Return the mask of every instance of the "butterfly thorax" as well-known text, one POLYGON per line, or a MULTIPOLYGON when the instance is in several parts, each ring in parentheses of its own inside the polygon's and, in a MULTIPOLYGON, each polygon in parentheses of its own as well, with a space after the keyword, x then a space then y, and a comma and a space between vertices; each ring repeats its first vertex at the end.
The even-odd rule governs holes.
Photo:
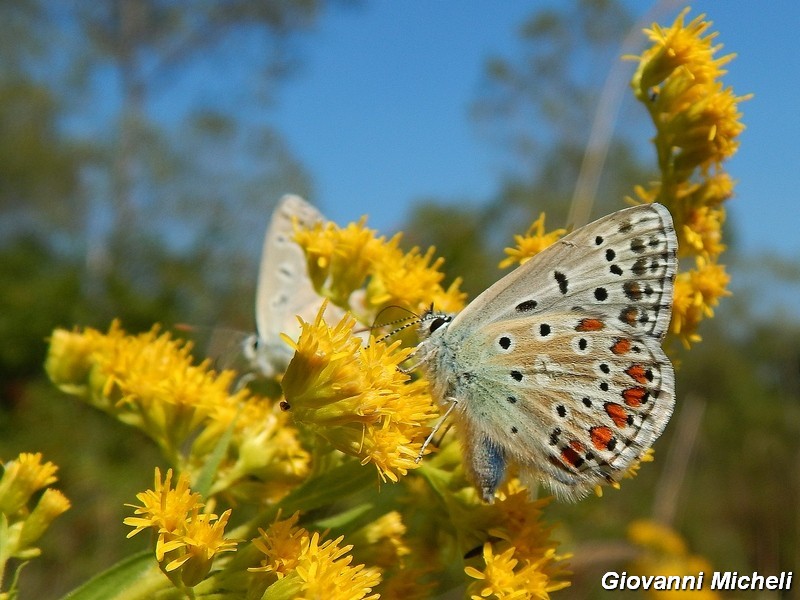
POLYGON ((457 383, 456 378, 449 378, 444 375, 453 374, 452 370, 442 367, 446 365, 452 365, 458 349, 458 344, 449 333, 449 326, 454 316, 443 313, 435 313, 431 311, 424 315, 418 331, 422 340, 418 346, 415 355, 427 375, 433 396, 443 404, 453 400, 457 383))

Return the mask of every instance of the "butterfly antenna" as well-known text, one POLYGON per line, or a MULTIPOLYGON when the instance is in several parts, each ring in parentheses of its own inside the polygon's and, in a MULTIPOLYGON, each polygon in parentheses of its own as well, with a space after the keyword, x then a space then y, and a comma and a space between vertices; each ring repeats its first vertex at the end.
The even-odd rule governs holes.
POLYGON ((407 308, 397 305, 390 305, 381 309, 376 316, 371 329, 383 327, 390 325, 407 321, 408 319, 419 318, 421 317, 416 313, 407 308), (394 309, 408 313, 411 316, 404 317, 391 321, 378 324, 381 315, 385 312, 392 309, 394 309))
POLYGON ((398 327, 395 327, 386 334, 375 341, 382 342, 396 335, 400 332, 408 328, 419 324, 422 320, 422 316, 407 308, 397 305, 390 305, 381 310, 376 317, 373 325, 370 329, 372 330, 389 326, 403 324, 398 327), (379 316, 389 309, 395 309, 406 312, 410 315, 408 316, 378 324, 379 316))

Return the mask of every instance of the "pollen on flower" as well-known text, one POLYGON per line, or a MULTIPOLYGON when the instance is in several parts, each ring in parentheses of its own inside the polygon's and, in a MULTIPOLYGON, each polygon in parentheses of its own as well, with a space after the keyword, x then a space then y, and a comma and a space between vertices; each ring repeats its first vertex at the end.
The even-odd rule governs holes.
POLYGON ((399 342, 388 345, 372 340, 369 346, 362 348, 360 340, 352 334, 353 319, 347 315, 337 326, 329 327, 322 318, 324 306, 313 323, 303 323, 295 355, 289 365, 281 384, 294 421, 310 429, 328 441, 334 448, 361 459, 363 463, 373 463, 384 480, 397 481, 399 477, 418 466, 415 459, 429 430, 428 423, 437 415, 424 380, 412 381, 398 366, 410 356, 411 349, 399 347, 399 342))
POLYGON ((637 97, 647 109, 656 128, 655 145, 662 179, 647 188, 635 187, 636 196, 643 202, 659 202, 666 205, 673 216, 681 257, 695 257, 695 267, 678 274, 674 287, 674 307, 671 331, 686 346, 701 339, 696 333, 700 322, 711 316, 719 298, 730 294, 727 290, 728 277, 718 259, 725 249, 722 228, 725 218, 723 203, 733 195, 733 181, 722 166, 738 150, 738 137, 744 129, 739 104, 751 96, 737 96, 720 81, 726 72, 723 68, 735 55, 716 56, 723 46, 715 43, 716 33, 710 31, 711 25, 702 15, 686 23, 686 8, 667 29, 655 24, 645 32, 653 43, 637 58, 639 65, 631 83, 637 97))
POLYGON ((232 371, 214 372, 207 361, 198 365, 193 362, 190 345, 154 328, 148 333, 128 336, 115 321, 105 335, 90 328, 80 333, 57 330, 53 334, 46 364, 49 376, 65 392, 75 394, 127 424, 138 427, 154 440, 173 464, 183 464, 187 470, 199 469, 224 435, 230 431, 231 438, 212 487, 212 495, 242 483, 261 501, 276 501, 308 474, 309 454, 301 447, 296 431, 272 401, 251 395, 246 389, 230 392, 237 374, 232 371))
POLYGON ((400 248, 401 233, 388 240, 377 236, 375 231, 367 228, 363 219, 342 228, 332 223, 318 224, 311 228, 295 230, 295 239, 306 253, 310 276, 317 291, 339 306, 351 309, 364 322, 371 322, 382 309, 388 306, 400 306, 415 311, 421 311, 432 302, 441 310, 455 312, 463 307, 465 295, 459 289, 458 279, 446 288, 441 285, 445 275, 441 272, 442 259, 434 259, 434 248, 423 253, 416 247, 405 253, 400 248), (353 295, 367 282, 363 300, 357 303, 353 301, 353 295))
POLYGON ((515 235, 516 248, 507 248, 503 251, 509 256, 500 262, 499 267, 506 268, 518 263, 522 264, 554 243, 566 233, 566 229, 557 229, 545 234, 545 213, 541 213, 539 217, 532 223, 525 235, 515 235))
POLYGON ((565 560, 570 556, 556 554, 558 543, 551 538, 552 526, 542 522, 543 511, 553 498, 545 498, 530 503, 528 490, 513 477, 500 489, 498 501, 485 509, 490 540, 483 544, 483 565, 472 563, 464 569, 468 576, 478 580, 469 585, 469 591, 473 598, 486 597, 492 594, 502 598, 506 594, 526 592, 526 597, 548 597, 549 593, 570 586, 565 560))
POLYGON ((188 477, 184 474, 180 476, 174 490, 172 484, 173 471, 169 468, 162 482, 160 470, 156 467, 154 489, 136 495, 142 506, 128 504, 138 516, 125 518, 123 522, 135 529, 126 536, 131 537, 145 529, 152 529, 156 535, 155 556, 162 570, 167 573, 178 571, 184 585, 191 586, 197 585, 209 573, 215 556, 222 552, 235 551, 237 542, 224 538, 224 530, 230 516, 230 509, 220 516, 200 512, 204 505, 200 500, 200 495, 190 490, 188 477))
POLYGON ((334 540, 323 541, 318 531, 312 533, 296 525, 299 516, 297 512, 287 520, 277 521, 266 530, 260 530, 260 536, 253 540, 253 546, 264 555, 259 566, 248 569, 252 573, 272 574, 276 580, 281 580, 281 590, 288 590, 293 583, 296 590, 294 597, 324 597, 333 600, 360 599, 375 600, 380 596, 369 592, 382 581, 378 569, 366 567, 362 564, 352 565, 353 558, 349 553, 352 549, 352 545, 342 545, 343 535, 334 540))

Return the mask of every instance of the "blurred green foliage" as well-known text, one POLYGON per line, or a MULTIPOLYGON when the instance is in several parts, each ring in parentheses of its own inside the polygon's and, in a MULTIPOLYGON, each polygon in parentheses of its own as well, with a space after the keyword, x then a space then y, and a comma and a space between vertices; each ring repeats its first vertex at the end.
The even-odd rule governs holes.
MULTIPOLYGON (((78 3, 74 10, 34 0, 0 4, 0 21, 8 26, 0 41, 0 340, 0 458, 6 461, 22 451, 39 451, 60 466, 58 485, 74 503, 43 540, 44 553, 23 571, 23 599, 56 597, 140 547, 146 540, 124 540, 124 505, 151 482, 152 468, 162 460, 139 434, 58 393, 42 376, 46 338, 55 326, 106 325, 119 317, 129 331, 147 329, 154 323, 226 323, 248 329, 253 295, 260 238, 269 211, 263 201, 286 191, 310 193, 310 178, 286 149, 279 132, 266 128, 251 133, 236 113, 197 104, 167 127, 146 109, 169 77, 213 57, 246 20, 262 31, 264 60, 251 66, 272 92, 295 62, 285 42, 311 24, 321 9, 321 2, 229 2, 221 13, 211 3, 194 13, 176 3, 142 2, 78 3), (120 83, 120 109, 99 124, 87 118, 102 70, 111 69, 120 83), (60 69, 45 68, 57 56, 60 69)), ((757 301, 763 289, 777 289, 798 272, 796 263, 764 275, 757 260, 730 260, 734 280, 749 282, 701 331, 705 341, 682 355, 678 369, 678 410, 657 450, 657 459, 618 492, 609 489, 604 500, 553 506, 549 516, 564 523, 561 534, 570 549, 611 548, 633 518, 652 516, 672 448, 690 445, 692 459, 675 492, 674 523, 695 550, 719 568, 773 574, 800 565, 798 502, 800 498, 800 327, 792 311, 765 314, 757 301), (676 436, 684 405, 700 401, 705 407, 698 436, 689 440, 676 436)), ((473 296, 500 276, 496 264, 519 226, 546 210, 549 228, 562 226, 582 162, 599 89, 630 22, 617 2, 587 0, 536 13, 519 29, 519 56, 490 58, 473 112, 481 132, 507 156, 495 195, 484 199, 426 199, 417 203, 406 230, 406 244, 436 245, 451 276, 465 277, 465 287, 473 296)), ((612 140, 594 209, 597 215, 620 207, 633 184, 647 181, 652 159, 625 130, 612 140)), ((589 597, 607 564, 601 560, 583 566, 565 597, 589 597)), ((248 111, 269 111, 261 97, 245 97, 248 111)))

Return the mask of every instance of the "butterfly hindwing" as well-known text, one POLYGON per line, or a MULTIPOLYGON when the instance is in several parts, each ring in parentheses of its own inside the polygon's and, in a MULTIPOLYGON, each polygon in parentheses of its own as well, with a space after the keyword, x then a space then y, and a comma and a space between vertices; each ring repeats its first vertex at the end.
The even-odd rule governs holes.
POLYGON ((584 331, 582 319, 570 313, 553 313, 537 319, 531 317, 489 324, 463 343, 459 365, 463 373, 480 371, 480 378, 461 377, 459 393, 469 397, 457 406, 465 421, 478 422, 491 439, 515 462, 531 471, 534 477, 546 483, 559 495, 570 498, 580 497, 600 483, 618 480, 624 472, 663 431, 674 406, 674 380, 672 368, 659 345, 647 335, 633 335, 611 326, 584 331))

